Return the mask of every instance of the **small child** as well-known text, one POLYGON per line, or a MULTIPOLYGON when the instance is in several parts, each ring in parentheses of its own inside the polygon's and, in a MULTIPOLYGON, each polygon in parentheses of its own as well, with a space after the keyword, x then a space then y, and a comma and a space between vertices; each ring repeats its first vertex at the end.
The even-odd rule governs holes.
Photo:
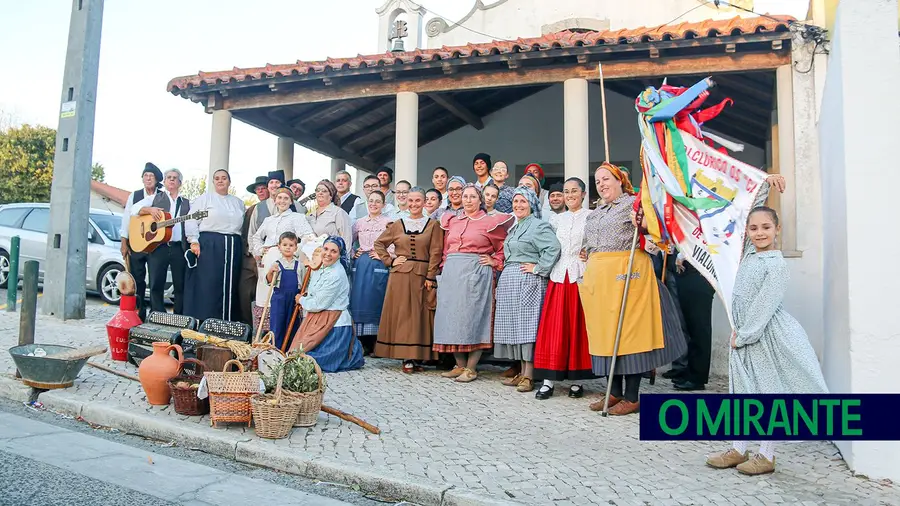
MULTIPOLYGON (((746 252, 738 270, 734 287, 732 307, 735 329, 731 337, 732 355, 730 359, 730 391, 735 394, 820 394, 828 391, 818 360, 802 326, 782 308, 790 271, 781 253, 776 247, 776 237, 781 229, 777 214, 773 209, 761 206, 753 209, 749 214, 746 234, 753 246, 746 252)), ((709 457, 706 465, 721 469, 736 467, 741 474, 756 475, 774 472, 775 467, 774 442, 762 441, 759 453, 751 459, 747 450, 747 441, 734 441, 732 449, 709 457)))
POLYGON ((281 348, 285 337, 293 334, 299 326, 300 321, 295 321, 292 328, 288 329, 293 312, 299 290, 301 271, 300 263, 295 257, 298 246, 298 238, 292 231, 282 233, 279 239, 278 247, 282 257, 273 264, 266 277, 267 283, 271 286, 274 280, 275 285, 270 304, 270 329, 274 334, 276 347, 281 348), (275 274, 280 271, 280 275, 275 280, 275 274))

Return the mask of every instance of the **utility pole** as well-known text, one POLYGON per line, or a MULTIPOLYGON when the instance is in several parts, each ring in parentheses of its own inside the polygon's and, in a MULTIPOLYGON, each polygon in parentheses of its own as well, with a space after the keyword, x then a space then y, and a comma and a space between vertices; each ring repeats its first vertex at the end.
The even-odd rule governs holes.
POLYGON ((72 0, 72 10, 63 83, 59 123, 56 140, 44 282, 44 297, 41 305, 42 313, 55 316, 63 320, 85 318, 85 286, 90 200, 90 186, 95 113, 104 0, 72 0))

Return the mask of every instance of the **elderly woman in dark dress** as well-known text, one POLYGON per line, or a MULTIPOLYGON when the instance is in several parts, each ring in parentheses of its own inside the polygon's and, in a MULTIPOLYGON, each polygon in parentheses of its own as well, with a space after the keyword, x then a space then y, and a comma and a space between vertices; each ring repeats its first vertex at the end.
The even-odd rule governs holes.
POLYGON ((510 230, 504 242, 504 267, 498 282, 494 326, 494 358, 520 361, 522 373, 502 383, 508 386, 516 386, 518 392, 528 392, 533 390, 534 353, 544 296, 549 275, 560 254, 560 244, 551 225, 540 218, 541 212, 538 197, 532 189, 523 186, 516 189, 513 199, 513 213, 518 221, 510 230))
MULTIPOLYGON (((595 172, 596 186, 603 202, 586 218, 583 248, 587 263, 579 291, 583 306, 587 309, 585 316, 593 373, 599 376, 609 376, 630 251, 635 230, 631 212, 635 198, 633 188, 626 174, 616 166, 605 162, 595 172)), ((635 253, 628 298, 609 401, 609 415, 626 415, 639 411, 639 391, 642 374, 671 362, 685 352, 686 344, 680 325, 677 311, 667 289, 660 283, 654 272, 651 257, 639 248, 635 253)), ((589 407, 596 411, 602 411, 604 402, 600 400, 589 407)))

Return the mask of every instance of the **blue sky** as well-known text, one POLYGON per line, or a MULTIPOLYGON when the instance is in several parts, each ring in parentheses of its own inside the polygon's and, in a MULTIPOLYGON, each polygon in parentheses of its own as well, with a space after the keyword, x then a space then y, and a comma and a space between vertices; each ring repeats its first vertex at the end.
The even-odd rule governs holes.
MULTIPOLYGON (((139 177, 145 161, 152 161, 162 168, 177 167, 189 177, 206 175, 209 154, 210 116, 203 113, 201 105, 168 94, 165 89, 170 78, 207 71, 290 62, 367 54, 377 52, 377 9, 383 0, 334 0, 322 3, 309 0, 193 0, 105 0, 93 160, 106 166, 108 183, 127 189, 139 186, 139 177)), ((0 67, 5 75, 0 81, 0 112, 18 122, 57 127, 71 0, 0 0, 0 67)), ((230 165, 235 185, 240 189, 275 166, 277 140, 272 136, 237 121, 233 123, 230 165)), ((296 146, 294 173, 308 182, 328 176, 329 159, 296 146)), ((421 2, 428 8, 434 7, 441 15, 456 21, 470 9, 475 0, 433 0, 421 2)), ((805 13, 805 0, 756 0, 756 11, 782 12, 802 17, 805 13)))

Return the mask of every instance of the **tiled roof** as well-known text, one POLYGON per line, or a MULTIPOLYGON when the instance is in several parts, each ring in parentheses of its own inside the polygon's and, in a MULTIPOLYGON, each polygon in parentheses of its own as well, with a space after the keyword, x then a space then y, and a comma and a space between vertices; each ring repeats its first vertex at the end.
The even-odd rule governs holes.
POLYGON ((599 32, 582 32, 566 31, 549 34, 539 37, 497 41, 459 46, 445 46, 433 49, 421 49, 400 53, 388 53, 365 56, 361 55, 350 58, 329 58, 324 61, 306 62, 302 61, 286 64, 270 64, 260 67, 211 72, 200 72, 196 75, 174 78, 168 83, 167 90, 174 93, 194 86, 213 85, 233 81, 257 80, 295 75, 313 74, 371 67, 378 67, 480 56, 538 51, 586 46, 619 45, 660 41, 746 35, 765 32, 786 31, 795 18, 788 16, 760 16, 747 18, 738 17, 722 20, 709 20, 647 28, 624 29, 599 32))
POLYGON ((130 192, 98 181, 92 180, 90 184, 92 191, 124 207, 130 194, 130 192))

